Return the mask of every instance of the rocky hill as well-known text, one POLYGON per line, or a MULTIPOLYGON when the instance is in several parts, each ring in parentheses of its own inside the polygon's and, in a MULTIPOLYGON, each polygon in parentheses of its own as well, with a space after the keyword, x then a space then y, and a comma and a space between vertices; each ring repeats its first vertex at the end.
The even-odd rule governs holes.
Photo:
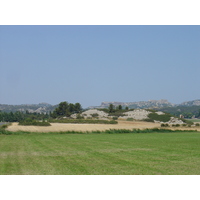
POLYGON ((176 105, 169 102, 167 101, 169 100, 160 99, 162 100, 151 100, 147 101, 131 102, 102 102, 100 106, 92 107, 89 108, 105 108, 109 107, 110 104, 114 104, 112 105, 117 106, 122 105, 122 107, 126 107, 126 106, 130 108, 131 109, 142 108, 140 109, 145 108, 155 108, 168 107, 172 107, 176 105))
POLYGON ((194 106, 200 106, 200 100, 195 100, 184 102, 180 104, 175 104, 171 103, 167 100, 163 99, 159 100, 151 100, 147 101, 131 102, 102 102, 100 106, 93 106, 89 107, 89 109, 96 108, 108 108, 110 104, 112 104, 116 107, 117 106, 122 105, 123 108, 127 107, 126 106, 130 108, 128 109, 144 109, 163 108, 167 107, 170 108, 181 106, 189 107, 194 106))
POLYGON ((180 104, 179 106, 200 106, 200 100, 195 100, 191 101, 187 101, 180 104))
MULTIPOLYGON (((167 113, 166 113, 159 111, 151 111, 143 109, 136 109, 129 111, 125 111, 120 114, 117 118, 117 119, 124 120, 136 120, 154 122, 160 123, 175 124, 184 124, 184 122, 182 120, 175 117, 167 113)), ((85 119, 90 118, 95 118, 102 119, 106 120, 113 119, 113 117, 117 117, 112 115, 114 113, 109 113, 96 109, 92 109, 85 111, 80 114, 74 114, 70 116, 75 119, 78 116, 84 117, 85 119)))
MULTIPOLYGON (((194 108, 195 110, 199 112, 199 109, 194 107, 200 106, 200 100, 195 100, 184 102, 180 104, 173 104, 168 101, 169 100, 160 99, 162 100, 151 100, 147 101, 131 102, 102 102, 100 106, 93 106, 86 108, 88 109, 101 108, 108 108, 111 103, 115 106, 123 105, 122 106, 124 109, 126 106, 130 109, 155 109, 167 112, 174 114, 178 111, 175 110, 182 110, 187 108, 190 109, 194 108), (165 107, 166 108, 168 109, 166 111, 165 107)), ((46 103, 40 103, 38 104, 30 104, 14 105, 0 104, 0 110, 4 112, 13 112, 20 111, 25 112, 26 110, 33 113, 33 112, 40 113, 47 113, 51 111, 52 112, 59 105, 53 105, 46 103)), ((178 115, 182 114, 182 112, 179 112, 178 115)), ((190 112, 193 113, 193 111, 190 112)))
POLYGON ((14 105, 0 104, 0 111, 5 112, 14 112, 18 111, 25 112, 27 111, 31 113, 37 112, 35 113, 49 113, 49 112, 54 110, 57 106, 58 105, 54 105, 54 106, 50 104, 46 103, 40 103, 38 104, 30 104, 14 105))

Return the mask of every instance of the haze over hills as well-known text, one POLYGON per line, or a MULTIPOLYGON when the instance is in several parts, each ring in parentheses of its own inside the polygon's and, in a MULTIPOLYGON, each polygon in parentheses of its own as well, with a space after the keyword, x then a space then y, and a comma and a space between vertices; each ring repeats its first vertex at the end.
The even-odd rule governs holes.
POLYGON ((112 105, 117 106, 122 105, 122 107, 126 107, 127 105, 130 109, 132 108, 136 109, 137 108, 145 109, 152 108, 160 108, 169 107, 186 106, 200 106, 200 100, 197 100, 187 101, 180 104, 175 104, 171 103, 167 100, 162 99, 160 100, 151 100, 147 101, 131 102, 102 102, 100 106, 92 106, 88 108, 107 108, 110 104, 114 104, 112 105))
POLYGON ((195 100, 191 101, 187 101, 180 104, 179 106, 200 106, 200 100, 195 100))
POLYGON ((123 102, 102 102, 101 106, 100 107, 104 108, 109 106, 110 104, 114 104, 112 105, 117 106, 122 105, 122 107, 126 107, 126 106, 132 109, 133 108, 152 108, 157 107, 155 108, 164 107, 171 107, 175 105, 171 103, 166 100, 162 100, 164 99, 160 100, 151 100, 147 101, 131 102, 125 102, 127 103, 123 102))
MULTIPOLYGON (((163 108, 167 107, 169 108, 180 107, 185 107, 200 106, 200 99, 198 100, 187 101, 180 104, 175 104, 171 103, 167 100, 166 100, 160 99, 162 100, 151 100, 147 101, 131 102, 102 102, 100 106, 91 106, 85 109, 102 108, 106 108, 111 104, 113 104, 115 106, 122 105, 122 107, 126 107, 127 105, 130 109, 134 108, 134 109, 138 108, 143 109, 154 108, 158 109, 159 108, 163 108)), ((49 113, 51 110, 51 112, 59 105, 53 105, 46 103, 41 103, 37 104, 30 104, 14 105, 0 104, 0 110, 4 112, 13 112, 20 111, 25 112, 26 110, 30 112, 43 113, 49 113)))
POLYGON ((0 110, 4 112, 14 112, 19 111, 23 112, 27 111, 32 113, 36 112, 37 113, 49 113, 49 112, 54 110, 58 105, 53 105, 46 103, 40 103, 38 104, 28 104, 14 105, 0 104, 0 110))

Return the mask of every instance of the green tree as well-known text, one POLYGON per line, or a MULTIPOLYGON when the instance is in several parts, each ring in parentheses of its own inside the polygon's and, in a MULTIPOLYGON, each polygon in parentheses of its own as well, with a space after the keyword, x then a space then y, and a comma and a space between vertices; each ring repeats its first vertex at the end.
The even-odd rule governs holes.
POLYGON ((80 103, 75 103, 74 107, 75 111, 75 112, 79 112, 83 109, 82 108, 80 103))
POLYGON ((55 118, 59 116, 61 117, 64 116, 70 117, 71 114, 76 112, 80 112, 82 108, 81 109, 81 104, 79 103, 74 104, 72 103, 68 104, 68 102, 64 101, 66 102, 61 102, 57 108, 55 109, 51 115, 51 117, 55 118))
POLYGON ((69 106, 69 112, 72 113, 74 112, 75 108, 74 104, 70 103, 69 106))
POLYGON ((120 104, 118 107, 118 110, 122 110, 122 106, 120 104))
POLYGON ((109 113, 113 113, 114 111, 114 105, 112 104, 110 104, 108 110, 109 108, 109 113))
POLYGON ((67 102, 65 101, 66 102, 61 102, 57 108, 54 110, 56 111, 54 111, 57 116, 65 116, 67 109, 68 111, 69 106, 67 102))

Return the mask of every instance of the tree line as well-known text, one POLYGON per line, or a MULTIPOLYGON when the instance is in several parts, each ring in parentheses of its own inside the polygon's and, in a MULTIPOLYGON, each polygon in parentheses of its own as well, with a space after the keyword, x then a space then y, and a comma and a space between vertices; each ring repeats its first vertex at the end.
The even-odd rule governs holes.
POLYGON ((130 109, 126 106, 124 110, 122 106, 123 105, 119 105, 115 107, 113 104, 109 104, 108 111, 110 113, 114 113, 120 111, 126 111, 130 109))
POLYGON ((20 111, 12 112, 2 112, 0 109, 0 122, 17 122, 24 121, 28 119, 35 120, 47 120, 51 118, 55 118, 62 117, 67 116, 65 117, 70 117, 70 115, 74 113, 78 113, 82 111, 82 107, 80 103, 74 103, 76 104, 70 103, 69 103, 65 101, 60 103, 57 108, 55 108, 53 112, 45 113, 38 113, 34 112, 34 113, 28 111, 28 110, 24 112, 20 111))
POLYGON ((53 118, 62 117, 67 116, 65 117, 70 117, 70 115, 76 113, 80 113, 82 111, 82 107, 80 103, 74 103, 76 104, 66 102, 66 101, 62 102, 61 102, 55 110, 49 115, 53 118))
POLYGON ((24 119, 40 120, 44 120, 49 118, 49 114, 39 113, 30 113, 29 111, 23 112, 18 111, 14 112, 4 112, 0 111, 0 122, 18 122, 26 120, 24 119))
POLYGON ((185 117, 183 118, 187 118, 189 119, 193 117, 194 116, 196 118, 200 118, 200 106, 179 106, 175 107, 168 107, 156 109, 158 110, 169 113, 178 117, 181 115, 185 117))

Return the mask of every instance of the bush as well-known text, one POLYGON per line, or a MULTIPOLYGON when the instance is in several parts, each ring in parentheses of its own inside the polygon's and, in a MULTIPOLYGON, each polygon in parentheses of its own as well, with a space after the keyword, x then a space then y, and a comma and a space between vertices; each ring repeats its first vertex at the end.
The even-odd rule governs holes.
POLYGON ((133 121, 135 119, 131 118, 127 118, 127 121, 133 121))
POLYGON ((198 123, 194 124, 197 126, 200 126, 200 124, 198 123))
POLYGON ((148 116, 150 119, 154 121, 154 120, 164 122, 168 122, 172 116, 173 115, 171 115, 167 113, 163 114, 164 115, 159 115, 156 113, 150 113, 148 116))
POLYGON ((19 125, 30 126, 28 125, 37 126, 50 126, 52 125, 48 122, 44 122, 46 121, 40 122, 35 120, 29 119, 25 119, 27 120, 21 121, 20 120, 19 125))
POLYGON ((118 130, 114 129, 106 130, 102 132, 111 134, 118 133, 169 133, 184 132, 198 132, 195 130, 189 130, 191 131, 185 130, 178 130, 164 129, 154 128, 150 129, 146 128, 148 129, 131 129, 133 130, 123 129, 120 130, 116 129, 118 130))
POLYGON ((8 126, 8 124, 5 124, 1 125, 2 130, 3 129, 6 129, 8 126))
POLYGON ((171 126, 176 127, 180 127, 180 124, 174 124, 171 126))
POLYGON ((51 120, 48 122, 55 123, 70 123, 85 124, 117 124, 118 122, 114 120, 108 121, 110 120, 102 120, 86 119, 61 119, 59 120, 51 120))
POLYGON ((0 128, 0 135, 11 135, 13 133, 4 129, 0 128))
POLYGON ((103 112, 109 113, 109 110, 106 108, 97 109, 100 111, 105 111, 103 112))
POLYGON ((96 118, 100 115, 97 113, 93 113, 95 114, 91 114, 91 116, 94 118, 96 118))
POLYGON ((113 117, 113 120, 117 120, 119 118, 117 117, 113 117))
POLYGON ((149 118, 145 119, 142 121, 150 122, 154 122, 154 120, 149 118))
POLYGON ((165 124, 163 123, 162 122, 161 127, 169 127, 169 124, 165 124))
POLYGON ((109 116, 114 116, 117 117, 124 116, 126 115, 122 113, 125 111, 121 110, 119 110, 115 112, 109 114, 109 116))
POLYGON ((84 119, 84 117, 79 114, 77 114, 77 119, 84 119))
POLYGON ((181 119, 183 122, 189 125, 193 125, 194 123, 192 121, 184 119, 181 119))

